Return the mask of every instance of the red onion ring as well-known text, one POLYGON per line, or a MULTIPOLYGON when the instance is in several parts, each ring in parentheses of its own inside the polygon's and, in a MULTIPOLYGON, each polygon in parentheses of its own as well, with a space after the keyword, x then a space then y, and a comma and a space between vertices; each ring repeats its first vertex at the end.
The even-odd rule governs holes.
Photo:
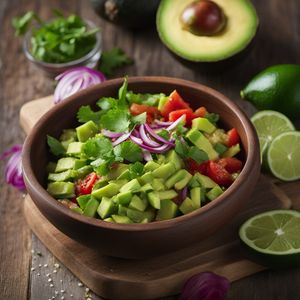
POLYGON ((118 138, 112 143, 113 147, 114 147, 126 140, 130 137, 132 132, 130 132, 122 135, 118 138))
POLYGON ((174 146, 174 143, 166 140, 160 136, 156 133, 155 132, 148 124, 144 124, 145 128, 150 135, 157 140, 165 144, 167 144, 171 146, 174 146))
POLYGON ((123 135, 122 133, 118 133, 107 130, 106 129, 102 129, 101 132, 103 135, 109 138, 118 138, 122 135, 123 135))
POLYGON ((160 144, 150 139, 147 135, 145 131, 144 125, 140 125, 139 130, 140 136, 144 143, 149 146, 153 147, 157 147, 161 146, 160 144))
POLYGON ((185 121, 186 120, 186 116, 185 114, 183 115, 174 122, 168 127, 165 129, 168 131, 170 131, 174 129, 178 126, 181 121, 185 121))

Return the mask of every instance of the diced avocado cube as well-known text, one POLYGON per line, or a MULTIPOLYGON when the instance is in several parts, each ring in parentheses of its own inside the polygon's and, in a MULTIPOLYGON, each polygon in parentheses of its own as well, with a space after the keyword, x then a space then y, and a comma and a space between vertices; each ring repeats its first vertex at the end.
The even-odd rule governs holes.
POLYGON ((74 212, 75 212, 79 214, 83 214, 84 213, 82 209, 79 207, 73 207, 70 209, 74 212))
POLYGON ((99 216, 103 219, 104 219, 110 216, 116 212, 116 206, 111 198, 103 197, 97 209, 97 212, 99 216))
POLYGON ((197 209, 194 205, 193 201, 189 198, 187 197, 182 203, 179 208, 179 209, 183 214, 187 214, 197 209))
POLYGON ((157 192, 151 192, 147 194, 148 199, 151 206, 156 209, 160 209, 160 200, 159 196, 157 192))
POLYGON ((129 217, 132 221, 136 223, 140 223, 141 221, 147 217, 147 213, 146 215, 145 213, 134 209, 128 208, 127 211, 127 217, 129 217))
POLYGON ((203 187, 209 189, 210 189, 216 186, 218 184, 216 183, 210 178, 209 177, 199 173, 197 173, 194 175, 195 179, 196 177, 202 188, 203 187))
POLYGON ((148 205, 148 201, 144 199, 142 199, 139 197, 135 195, 132 198, 131 203, 130 201, 129 208, 130 208, 140 211, 144 212, 148 205))
POLYGON ((165 164, 160 166, 160 167, 153 171, 152 173, 155 178, 161 178, 166 179, 170 177, 170 176, 176 172, 176 170, 175 165, 171 162, 169 162, 165 164))
POLYGON ((125 179, 130 180, 131 179, 130 175, 130 171, 128 169, 124 171, 119 175, 121 176, 117 177, 118 181, 120 179, 125 179))
POLYGON ((229 148, 224 145, 220 143, 218 143, 214 145, 214 149, 220 154, 218 155, 221 155, 227 151, 228 149, 229 148))
POLYGON ((160 98, 158 106, 158 110, 161 111, 165 104, 169 101, 169 97, 164 97, 160 98))
POLYGON ((150 171, 144 174, 138 179, 141 184, 143 185, 147 183, 151 183, 152 182, 154 178, 151 172, 150 171))
POLYGON ((54 182, 48 184, 47 190, 49 194, 56 198, 73 198, 75 195, 75 188, 74 183, 70 182, 54 182))
POLYGON ((192 128, 198 130, 211 134, 212 133, 216 130, 216 127, 206 118, 199 117, 192 120, 192 128))
POLYGON ((190 190, 190 197, 193 202, 195 207, 198 208, 200 208, 201 207, 202 191, 200 187, 195 187, 190 190))
POLYGON ((163 179, 155 178, 154 180, 153 178, 152 186, 155 191, 161 191, 165 190, 165 187, 163 181, 164 181, 163 179))
POLYGON ((84 166, 76 170, 77 172, 77 177, 75 178, 80 179, 91 173, 93 170, 93 168, 89 165, 85 165, 87 166, 84 166))
POLYGON ((197 179, 197 176, 192 176, 194 177, 190 180, 189 185, 190 188, 199 187, 201 187, 201 185, 197 179))
POLYGON ((118 185, 113 183, 109 183, 109 184, 99 189, 92 191, 92 196, 96 197, 95 198, 100 200, 103 197, 107 197, 109 198, 117 194, 118 194, 119 190, 119 186, 118 185))
POLYGON ((81 168, 87 165, 87 161, 84 159, 76 159, 75 162, 74 166, 74 170, 80 169, 81 168))
POLYGON ((185 169, 181 169, 174 174, 167 180, 165 184, 168 189, 172 188, 176 183, 182 181, 180 180, 184 180, 186 176, 190 177, 189 176, 190 173, 186 170, 185 169))
POLYGON ((55 171, 57 173, 65 171, 69 169, 73 169, 75 164, 76 159, 74 158, 69 157, 65 157, 58 160, 57 163, 55 171))
POLYGON ((164 164, 166 161, 166 157, 162 154, 158 154, 157 157, 157 163, 160 165, 164 164))
POLYGON ((73 156, 80 156, 82 154, 82 150, 84 143, 78 142, 71 142, 68 146, 66 154, 73 156))
POLYGON ((127 210, 128 208, 119 204, 118 207, 118 215, 122 216, 124 216, 122 215, 127 216, 127 210))
POLYGON ((156 219, 159 220, 166 220, 171 219, 176 217, 178 213, 178 207, 173 201, 165 199, 161 201, 161 207, 158 212, 156 219))
POLYGON ((114 223, 116 222, 110 217, 105 219, 102 221, 114 223))
POLYGON ((172 189, 171 190, 161 191, 158 192, 158 197, 159 195, 160 200, 164 200, 166 199, 170 200, 174 198, 178 195, 176 191, 172 189))
POLYGON ((110 169, 109 173, 104 177, 108 180, 117 179, 126 179, 128 180, 130 178, 119 178, 121 174, 127 170, 128 170, 129 166, 129 165, 121 163, 115 165, 110 169))
POLYGON ((207 198, 211 201, 215 199, 223 193, 223 192, 222 188, 218 185, 215 186, 215 187, 210 190, 210 191, 206 193, 207 198))
POLYGON ((47 174, 48 173, 54 173, 56 168, 57 163, 53 162, 49 162, 46 167, 47 174))
POLYGON ((98 200, 94 199, 96 198, 91 197, 89 201, 87 203, 85 208, 83 212, 84 215, 91 217, 95 217, 99 204, 98 200))
POLYGON ((95 191, 109 184, 108 183, 105 179, 104 181, 101 177, 101 180, 95 183, 92 189, 92 191, 95 191))
POLYGON ((93 121, 89 121, 81 125, 76 128, 76 131, 79 143, 80 142, 84 142, 88 140, 90 138, 96 135, 99 131, 97 126, 93 121))
POLYGON ((144 171, 147 172, 156 170, 156 169, 161 166, 157 163, 153 161, 150 161, 146 163, 144 167, 144 171))
POLYGON ((145 218, 139 223, 144 224, 149 223, 149 220, 146 218, 145 218))
POLYGON ((175 151, 176 150, 171 150, 167 153, 166 160, 167 162, 171 162, 175 165, 175 169, 178 170, 182 169, 184 166, 184 165, 183 161, 175 151))
POLYGON ((128 180, 124 179, 115 179, 117 180, 113 180, 109 181, 109 183, 113 183, 117 185, 118 185, 119 189, 127 183, 128 183, 128 180))
POLYGON ((212 145, 208 139, 198 130, 194 129, 191 129, 186 135, 187 138, 197 147, 207 153, 209 159, 214 160, 218 158, 218 154, 214 149, 212 145))
POLYGON ((130 219, 130 218, 126 216, 113 215, 111 216, 113 220, 115 223, 124 224, 130 224, 134 222, 130 219))
POLYGON ((132 198, 132 194, 129 190, 128 192, 123 192, 116 195, 116 200, 118 204, 124 205, 128 205, 130 202, 132 198))
POLYGON ((130 181, 121 187, 120 191, 121 193, 130 191, 131 192, 133 193, 139 191, 139 190, 141 187, 141 186, 137 179, 134 179, 130 181))
POLYGON ((153 221, 155 217, 156 213, 156 210, 153 208, 152 207, 148 207, 144 212, 145 218, 147 218, 149 222, 153 221))
POLYGON ((146 193, 154 190, 151 184, 148 183, 144 185, 140 188, 140 192, 142 192, 146 193))
POLYGON ((91 195, 82 195, 76 198, 76 199, 81 209, 84 210, 88 202, 91 198, 91 195))
POLYGON ((181 180, 175 183, 175 185, 174 185, 176 190, 180 190, 184 188, 189 183, 193 176, 188 172, 187 171, 185 177, 181 180))
POLYGON ((59 139, 61 141, 67 141, 72 139, 74 142, 77 138, 76 130, 74 129, 64 129, 62 134, 61 135, 59 139))
POLYGON ((49 181, 67 181, 76 178, 77 174, 78 173, 74 170, 66 170, 66 171, 58 173, 49 173, 48 178, 49 181))
POLYGON ((234 157, 236 155, 241 151, 240 144, 235 144, 237 145, 232 146, 220 156, 224 157, 234 157))
POLYGON ((71 143, 75 141, 72 139, 65 141, 61 141, 61 144, 65 150, 67 150, 69 146, 70 142, 71 143))

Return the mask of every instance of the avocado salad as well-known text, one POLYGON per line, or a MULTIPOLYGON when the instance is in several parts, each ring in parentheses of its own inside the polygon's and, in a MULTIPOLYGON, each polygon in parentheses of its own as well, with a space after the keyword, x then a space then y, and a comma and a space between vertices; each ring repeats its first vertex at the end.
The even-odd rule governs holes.
POLYGON ((89 105, 80 107, 76 117, 81 125, 73 129, 65 129, 58 139, 48 135, 47 140, 53 158, 47 165, 48 179, 47 191, 60 203, 77 213, 109 222, 126 224, 133 223, 145 223, 170 219, 192 212, 220 196, 238 176, 243 166, 243 162, 235 157, 241 151, 239 134, 234 127, 227 131, 216 126, 220 116, 210 112, 203 106, 194 111, 175 89, 169 96, 162 93, 156 94, 138 94, 127 90, 128 86, 126 77, 120 89, 117 98, 103 97, 97 101, 98 111, 93 110, 89 105))

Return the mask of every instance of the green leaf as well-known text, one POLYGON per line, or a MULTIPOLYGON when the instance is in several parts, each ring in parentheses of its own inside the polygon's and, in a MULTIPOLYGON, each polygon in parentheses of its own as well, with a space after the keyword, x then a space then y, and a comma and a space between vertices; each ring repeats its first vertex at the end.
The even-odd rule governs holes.
POLYGON ((109 172, 109 168, 111 164, 111 160, 105 160, 101 158, 98 158, 98 159, 92 162, 91 163, 95 172, 99 175, 103 176, 108 174, 109 172))
POLYGON ((124 79, 124 81, 118 92, 119 102, 118 101, 118 106, 128 106, 127 104, 126 97, 128 85, 128 79, 127 75, 124 79))
POLYGON ((134 164, 130 164, 129 166, 129 170, 130 178, 132 179, 140 177, 143 173, 144 169, 144 165, 140 162, 135 162, 134 164))
POLYGON ((170 138, 170 133, 165 129, 161 129, 158 133, 158 135, 162 137, 164 139, 168 141, 170 138))
POLYGON ((143 157, 141 148, 137 145, 131 141, 126 141, 118 145, 114 148, 114 153, 116 157, 120 157, 127 161, 132 162, 142 161, 143 157))
POLYGON ((96 102, 97 106, 101 108, 103 110, 108 110, 114 108, 118 107, 117 106, 117 99, 110 97, 104 97, 100 99, 96 102))
POLYGON ((144 113, 134 116, 131 117, 131 120, 133 125, 142 124, 146 123, 147 114, 145 111, 144 113))
POLYGON ((114 48, 108 51, 104 51, 102 54, 101 59, 99 66, 99 70, 105 74, 105 75, 110 76, 112 75, 114 70, 118 68, 123 66, 132 64, 133 62, 124 52, 122 49, 118 48, 114 48))
POLYGON ((130 124, 128 111, 127 110, 117 109, 113 109, 115 110, 110 110, 105 113, 102 117, 101 120, 101 127, 111 131, 118 132, 123 132, 127 131, 130 124))
POLYGON ((103 112, 101 111, 94 112, 89 105, 85 106, 81 106, 77 114, 77 118, 80 123, 85 123, 91 120, 95 122, 95 123, 99 125, 100 123, 101 116, 103 115, 103 112))
POLYGON ((65 150, 61 143, 55 138, 49 135, 47 135, 47 143, 50 149, 50 151, 53 155, 57 156, 61 156, 65 154, 65 150))
POLYGON ((29 26, 34 19, 38 21, 39 23, 41 22, 37 15, 32 11, 29 11, 22 16, 13 18, 12 23, 13 27, 15 28, 16 32, 15 31, 16 36, 18 36, 22 35, 27 32, 29 26))
POLYGON ((90 159, 94 159, 101 158, 106 160, 111 158, 113 154, 113 147, 111 142, 108 138, 100 136, 99 137, 95 137, 90 139, 85 143, 83 147, 83 151, 88 158, 90 159))
POLYGON ((159 103, 160 98, 165 97, 165 94, 162 93, 158 94, 136 94, 131 91, 129 91, 128 93, 127 91, 126 97, 127 101, 131 104, 133 103, 149 105, 150 106, 158 106, 158 101, 159 103))
POLYGON ((179 156, 183 158, 187 158, 188 157, 189 147, 187 144, 188 143, 185 143, 177 139, 176 138, 175 145, 175 151, 179 156))
POLYGON ((228 147, 227 147, 224 145, 220 143, 218 143, 214 145, 214 148, 220 155, 227 151, 228 147))
POLYGON ((209 120, 212 124, 216 125, 216 123, 217 123, 219 119, 219 115, 214 113, 207 113, 206 115, 205 113, 205 118, 209 120))
POLYGON ((190 147, 188 153, 188 157, 192 158, 194 160, 199 164, 209 159, 209 158, 206 152, 202 150, 201 150, 195 146, 191 146, 193 147, 190 147))

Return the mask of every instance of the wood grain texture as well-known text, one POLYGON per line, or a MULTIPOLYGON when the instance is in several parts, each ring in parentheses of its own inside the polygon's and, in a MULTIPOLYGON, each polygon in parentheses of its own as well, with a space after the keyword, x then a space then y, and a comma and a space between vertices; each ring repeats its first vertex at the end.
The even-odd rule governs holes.
POLYGON ((28 195, 25 201, 25 216, 30 227, 38 237, 62 263, 66 266, 89 287, 98 294, 110 299, 127 300, 133 300, 152 299, 161 296, 169 296, 178 293, 185 280, 194 274, 208 270, 226 277, 232 282, 260 271, 265 268, 244 258, 245 254, 242 250, 239 242, 237 232, 241 223, 248 218, 260 212, 272 209, 288 208, 292 205, 289 198, 265 178, 261 177, 250 202, 235 218, 232 222, 212 236, 185 249, 150 259, 137 261, 112 258, 101 255, 96 251, 83 246, 64 235, 52 225, 41 214, 28 195))
MULTIPOLYGON (((200 67, 193 69, 186 67, 176 60, 160 42, 154 30, 149 30, 145 32, 130 32, 123 29, 119 29, 97 18, 91 9, 88 0, 29 0, 0 0, 0 33, 1 37, 0 50, 1 59, 0 74, 0 126, 1 130, 0 143, 0 152, 17 142, 22 142, 24 136, 21 132, 18 125, 18 111, 24 102, 52 94, 54 85, 52 81, 42 76, 33 66, 28 63, 22 53, 21 44, 14 36, 10 24, 12 17, 25 11, 32 9, 40 13, 42 17, 49 17, 51 13, 51 8, 60 8, 66 11, 74 11, 102 26, 105 50, 117 46, 122 47, 135 61, 135 65, 119 70, 114 76, 131 75, 164 75, 185 78, 206 84, 219 90, 232 99, 239 100, 239 91, 255 73, 270 65, 280 63, 300 63, 299 49, 300 41, 300 5, 299 0, 284 1, 280 0, 265 1, 253 0, 260 18, 260 29, 253 49, 245 59, 221 73, 211 74, 200 67)), ((30 238, 28 230, 24 221, 21 206, 22 200, 20 194, 11 188, 4 185, 4 178, 1 176, 0 213, 0 299, 26 299, 29 274, 30 238)), ((228 299, 235 300, 286 300, 300 299, 300 268, 278 272, 267 271, 240 281, 232 285, 228 299)), ((45 282, 36 280, 32 277, 29 290, 35 291, 36 299, 47 299, 43 294, 45 282)), ((288 185, 283 185, 284 190, 291 196, 299 197, 299 191, 292 192, 288 185)), ((250 115, 254 109, 245 102, 238 102, 250 115)), ((73 278, 67 270, 62 276, 66 278, 73 278)), ((33 242, 35 248, 39 245, 34 237, 33 242)), ((45 249, 45 257, 51 256, 45 249)), ((70 285, 69 294, 74 287, 70 285)), ((3 174, 3 164, 1 164, 1 170, 3 174)), ((299 182, 292 184, 298 186, 299 182)))

